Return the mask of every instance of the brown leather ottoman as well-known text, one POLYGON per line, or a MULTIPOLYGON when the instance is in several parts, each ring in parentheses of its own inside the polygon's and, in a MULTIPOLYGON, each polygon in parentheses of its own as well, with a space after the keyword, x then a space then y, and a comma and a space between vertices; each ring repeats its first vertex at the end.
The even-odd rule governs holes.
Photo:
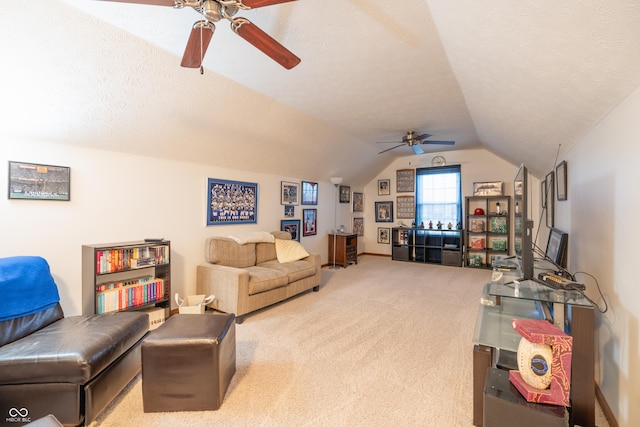
POLYGON ((191 411, 215 410, 220 407, 229 384, 236 370, 236 353, 235 316, 231 314, 178 314, 171 317, 157 329, 151 332, 141 345, 143 406, 145 412, 191 411))

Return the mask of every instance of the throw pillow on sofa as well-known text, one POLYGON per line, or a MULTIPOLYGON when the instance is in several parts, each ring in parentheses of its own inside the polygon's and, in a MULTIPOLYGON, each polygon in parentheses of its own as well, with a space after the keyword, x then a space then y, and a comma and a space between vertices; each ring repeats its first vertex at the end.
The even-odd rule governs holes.
POLYGON ((305 258, 309 256, 309 254, 300 243, 294 240, 284 240, 275 238, 275 245, 278 262, 282 263, 286 263, 296 261, 305 258))

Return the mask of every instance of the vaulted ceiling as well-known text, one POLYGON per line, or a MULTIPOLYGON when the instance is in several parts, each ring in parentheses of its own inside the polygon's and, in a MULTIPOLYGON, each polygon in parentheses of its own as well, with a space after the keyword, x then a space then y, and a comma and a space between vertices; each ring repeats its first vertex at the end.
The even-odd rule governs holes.
POLYGON ((614 107, 640 85, 640 1, 626 0, 520 2, 511 0, 301 0, 239 12, 300 57, 301 64, 288 71, 232 32, 226 20, 219 22, 203 63, 204 73, 179 66, 192 24, 201 18, 195 10, 94 0, 40 0, 4 2, 0 16, 0 86, 0 136, 3 144, 24 138, 156 156, 314 180, 327 180, 329 176, 341 175, 353 185, 363 185, 397 157, 414 155, 409 146, 377 154, 391 145, 376 142, 400 140, 407 130, 433 134, 433 139, 456 140, 455 147, 425 145, 425 156, 452 149, 484 148, 516 165, 524 160, 538 177, 552 168, 558 149, 561 156, 595 126, 614 107))

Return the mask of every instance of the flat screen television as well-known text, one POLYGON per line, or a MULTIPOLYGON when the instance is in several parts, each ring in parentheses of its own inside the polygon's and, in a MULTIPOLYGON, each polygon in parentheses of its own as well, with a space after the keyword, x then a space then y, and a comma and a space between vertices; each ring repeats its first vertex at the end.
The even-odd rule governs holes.
POLYGON ((533 220, 529 219, 529 213, 528 208, 529 202, 528 171, 525 165, 521 164, 518 169, 514 178, 514 237, 516 258, 522 275, 521 280, 533 279, 534 274, 533 267, 534 263, 533 254, 533 244, 532 240, 533 220))

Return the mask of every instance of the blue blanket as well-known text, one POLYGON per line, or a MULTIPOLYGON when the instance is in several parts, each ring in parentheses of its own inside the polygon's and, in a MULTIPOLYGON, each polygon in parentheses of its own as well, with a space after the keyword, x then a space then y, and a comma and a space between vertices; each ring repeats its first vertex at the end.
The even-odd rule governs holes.
POLYGON ((49 268, 47 261, 40 257, 32 256, 19 256, 15 257, 0 258, 0 321, 3 321, 36 313, 51 307, 59 302, 58 290, 49 268))

